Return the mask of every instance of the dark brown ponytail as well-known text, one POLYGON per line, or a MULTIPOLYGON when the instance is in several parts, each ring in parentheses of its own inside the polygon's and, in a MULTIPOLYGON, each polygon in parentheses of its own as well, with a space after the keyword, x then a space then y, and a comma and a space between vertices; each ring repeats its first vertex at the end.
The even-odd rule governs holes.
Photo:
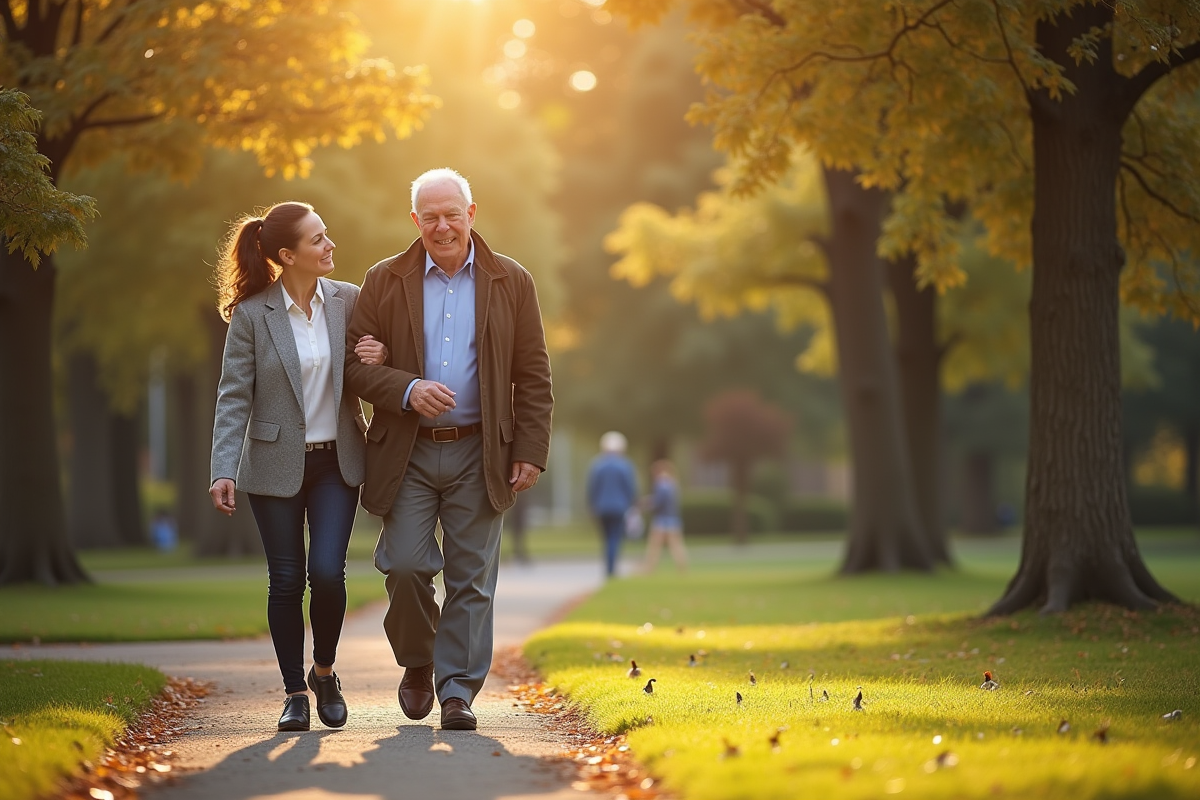
POLYGON ((219 247, 219 258, 215 274, 215 281, 218 294, 217 308, 224 320, 229 321, 235 308, 239 303, 263 290, 276 280, 281 270, 278 253, 282 249, 294 249, 299 241, 299 222, 314 210, 308 203, 290 201, 273 205, 260 216, 245 215, 235 223, 219 247))

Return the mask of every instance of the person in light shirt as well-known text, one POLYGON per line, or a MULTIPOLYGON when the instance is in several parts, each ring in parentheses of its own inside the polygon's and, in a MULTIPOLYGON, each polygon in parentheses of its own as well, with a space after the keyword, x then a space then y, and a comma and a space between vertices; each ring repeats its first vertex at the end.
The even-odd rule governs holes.
MULTIPOLYGON (((235 489, 246 493, 262 539, 269 569, 268 623, 287 695, 277 729, 292 731, 310 729, 309 688, 315 693, 318 716, 327 727, 344 727, 348 714, 339 679, 333 669, 346 607, 345 567, 348 544, 365 469, 364 423, 359 399, 345 390, 343 379, 346 329, 360 291, 354 284, 332 280, 334 244, 320 216, 307 203, 277 203, 260 216, 246 215, 232 227, 222 246, 217 269, 218 310, 229 323, 218 390, 212 449, 210 494, 215 507, 226 515, 236 512, 235 489), (313 665, 305 676, 303 599, 306 579, 311 588, 310 617, 313 639, 313 665), (309 536, 307 562, 304 532, 307 519, 309 536)), ((366 336, 353 349, 364 363, 380 364, 388 358, 385 346, 366 336)))

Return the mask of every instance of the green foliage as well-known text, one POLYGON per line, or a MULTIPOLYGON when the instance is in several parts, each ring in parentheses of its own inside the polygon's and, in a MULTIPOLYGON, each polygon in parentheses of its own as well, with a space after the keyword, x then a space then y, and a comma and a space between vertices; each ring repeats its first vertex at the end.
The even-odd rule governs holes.
POLYGON ((82 248, 86 241, 83 222, 95 216, 94 199, 58 190, 48 176, 49 160, 37 151, 37 133, 42 114, 30 106, 27 95, 13 89, 0 89, 0 230, 10 253, 18 251, 36 267, 42 253, 53 252, 62 241, 82 248))
MULTIPOLYGON (((684 6, 698 31, 698 70, 710 83, 705 101, 692 109, 690 119, 713 127, 716 145, 731 155, 738 166, 734 192, 750 191, 785 177, 795 145, 805 146, 825 165, 860 169, 864 184, 894 191, 896 199, 879 248, 883 256, 917 253, 920 279, 944 289, 962 284, 966 276, 961 264, 962 235, 973 222, 947 214, 954 204, 967 203, 972 216, 985 226, 987 251, 1019 265, 1029 264, 1033 184, 1031 97, 1044 92, 1047 113, 1058 113, 1055 103, 1077 90, 1061 65, 1044 56, 1036 45, 1036 27, 1091 4, 1089 0, 1028 3, 1015 0, 924 1, 883 6, 869 0, 730 4, 719 0, 644 3, 614 0, 608 8, 635 21, 656 22, 669 7, 684 6)), ((1200 6, 1193 0, 1170 0, 1160 3, 1115 2, 1112 26, 1085 34, 1068 49, 1075 61, 1104 63, 1113 70, 1114 103, 1137 102, 1125 128, 1120 180, 1115 190, 1128 266, 1121 276, 1125 300, 1155 313, 1170 307, 1183 317, 1198 318, 1186 295, 1200 285, 1200 274, 1185 256, 1200 244, 1200 160, 1193 145, 1200 122, 1200 70, 1188 63, 1200 53, 1200 6), (1159 274, 1161 264, 1169 265, 1169 280, 1159 274)))
POLYGON ((324 0, 183 2, 176 0, 128 2, 81 0, 67 12, 67 5, 3 0, 5 46, 0 52, 0 84, 19 87, 44 114, 44 152, 59 161, 70 155, 77 166, 99 163, 115 152, 127 153, 138 168, 164 170, 180 176, 194 173, 205 144, 251 152, 268 173, 278 170, 287 176, 306 174, 311 166, 310 155, 316 146, 335 143, 345 148, 392 133, 401 138, 410 134, 437 101, 424 91, 429 79, 422 69, 398 69, 386 60, 364 58, 367 42, 356 18, 341 4, 324 0))
POLYGON ((0 749, 0 800, 21 800, 49 795, 61 778, 76 773, 81 761, 95 761, 149 705, 151 700, 166 685, 166 677, 156 670, 139 665, 40 660, 9 660, 0 663, 0 705, 4 735, 0 749))
MULTIPOLYGON (((609 583, 559 624, 529 639, 524 652, 590 722, 603 732, 629 732, 628 745, 662 788, 687 798, 792 798, 800 785, 813 796, 863 798, 904 791, 924 798, 989 797, 1001 792, 1021 797, 1191 797, 1200 787, 1196 770, 1200 724, 1186 709, 1180 721, 1165 723, 1160 715, 1186 704, 1200 687, 1200 620, 1192 608, 1174 608, 1143 616, 1102 606, 1050 618, 1029 614, 998 620, 978 620, 960 611, 981 611, 1003 584, 999 572, 961 571, 940 576, 875 576, 838 579, 814 575, 808 566, 771 564, 750 570, 717 563, 687 576, 661 575, 609 583), (992 669, 1002 686, 995 692, 980 691, 983 670, 992 669), (628 658, 636 659, 644 674, 635 682, 624 675, 628 658), (851 701, 861 686, 865 710, 853 711, 851 701), (652 696, 640 690, 649 677, 657 678, 652 696), (602 656, 605 651, 620 653, 620 665, 602 656), (1072 725, 1065 734, 1055 732, 1064 718, 1072 725), (694 653, 701 653, 697 668, 686 666, 694 653), (1107 745, 1092 735, 1106 727, 1107 745)), ((1194 545, 1176 588, 1183 597, 1200 598, 1194 545)))

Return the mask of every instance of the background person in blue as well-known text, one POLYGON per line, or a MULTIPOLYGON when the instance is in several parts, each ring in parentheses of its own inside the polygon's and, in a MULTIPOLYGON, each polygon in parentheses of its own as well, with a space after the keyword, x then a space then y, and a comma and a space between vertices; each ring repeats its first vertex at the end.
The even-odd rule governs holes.
POLYGON ((638 494, 636 477, 633 465, 625 455, 627 441, 624 435, 615 431, 604 433, 600 440, 600 453, 593 460, 588 473, 587 490, 589 509, 598 521, 604 542, 606 575, 610 577, 615 575, 620 544, 625 534, 626 514, 637 500, 638 494))

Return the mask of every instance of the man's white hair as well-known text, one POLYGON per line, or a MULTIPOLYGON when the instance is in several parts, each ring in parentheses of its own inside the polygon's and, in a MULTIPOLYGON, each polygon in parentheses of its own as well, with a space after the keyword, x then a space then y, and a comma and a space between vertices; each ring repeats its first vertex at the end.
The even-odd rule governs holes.
POLYGON ((470 185, 466 178, 457 171, 450 168, 436 168, 424 172, 413 181, 411 187, 411 202, 413 211, 417 212, 417 201, 419 192, 425 185, 446 181, 454 182, 459 188, 468 205, 473 203, 470 185))
POLYGON ((627 439, 622 433, 615 431, 609 431, 602 435, 600 439, 600 448, 602 452, 609 453, 624 453, 627 448, 627 439))

